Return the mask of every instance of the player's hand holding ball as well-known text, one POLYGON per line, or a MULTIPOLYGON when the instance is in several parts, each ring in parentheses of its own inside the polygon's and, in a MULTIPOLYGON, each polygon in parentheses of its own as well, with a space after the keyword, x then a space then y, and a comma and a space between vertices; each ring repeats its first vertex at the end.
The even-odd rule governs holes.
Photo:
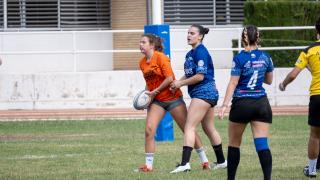
POLYGON ((156 90, 150 91, 146 91, 145 93, 150 96, 151 99, 153 99, 156 95, 160 93, 160 91, 159 91, 155 89, 156 90))
POLYGON ((150 102, 151 104, 152 98, 146 93, 150 91, 143 90, 139 92, 138 92, 134 98, 133 101, 133 107, 137 110, 141 110, 145 109, 149 106, 150 102))

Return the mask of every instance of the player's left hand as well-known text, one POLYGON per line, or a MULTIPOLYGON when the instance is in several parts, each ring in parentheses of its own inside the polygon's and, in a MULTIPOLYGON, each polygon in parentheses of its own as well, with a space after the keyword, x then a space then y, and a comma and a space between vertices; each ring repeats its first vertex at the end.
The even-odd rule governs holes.
POLYGON ((222 105, 220 108, 219 113, 219 119, 223 120, 225 111, 226 111, 227 107, 226 105, 222 105))
POLYGON ((285 91, 285 87, 282 82, 281 84, 280 82, 279 87, 280 92, 281 91, 285 91))

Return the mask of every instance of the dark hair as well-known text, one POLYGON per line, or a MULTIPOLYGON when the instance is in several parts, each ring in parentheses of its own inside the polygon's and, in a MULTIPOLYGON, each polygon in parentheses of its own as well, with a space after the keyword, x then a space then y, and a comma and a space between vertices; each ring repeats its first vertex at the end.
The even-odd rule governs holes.
POLYGON ((318 34, 320 35, 320 16, 316 22, 315 27, 318 34))
POLYGON ((259 44, 260 40, 260 34, 257 27, 253 25, 249 25, 245 27, 244 28, 242 34, 242 42, 244 46, 253 45, 259 44))
POLYGON ((143 34, 142 37, 147 37, 149 41, 150 44, 153 45, 156 51, 163 52, 163 48, 164 50, 162 43, 162 39, 160 37, 153 34, 149 34, 150 33, 146 34, 143 34))
POLYGON ((191 27, 195 27, 199 30, 199 34, 202 35, 203 35, 201 41, 204 39, 205 34, 208 34, 209 30, 209 28, 206 28, 201 25, 196 24, 192 24, 191 27))

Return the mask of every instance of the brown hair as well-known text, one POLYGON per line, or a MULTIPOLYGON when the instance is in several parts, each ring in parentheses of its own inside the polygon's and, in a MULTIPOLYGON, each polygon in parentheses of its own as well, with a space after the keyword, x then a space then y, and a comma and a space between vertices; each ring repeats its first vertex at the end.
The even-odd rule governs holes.
POLYGON ((196 24, 192 24, 191 27, 195 27, 199 30, 199 34, 202 35, 203 35, 201 41, 204 39, 205 34, 208 34, 209 30, 209 28, 206 28, 201 25, 196 24))
POLYGON ((246 46, 259 44, 260 40, 260 34, 257 27, 253 25, 249 25, 247 26, 243 29, 242 36, 242 40, 243 46, 246 46))
POLYGON ((164 48, 162 44, 162 39, 160 37, 153 34, 149 34, 149 33, 147 34, 143 34, 142 37, 147 37, 149 41, 150 44, 153 45, 156 51, 163 52, 164 48))

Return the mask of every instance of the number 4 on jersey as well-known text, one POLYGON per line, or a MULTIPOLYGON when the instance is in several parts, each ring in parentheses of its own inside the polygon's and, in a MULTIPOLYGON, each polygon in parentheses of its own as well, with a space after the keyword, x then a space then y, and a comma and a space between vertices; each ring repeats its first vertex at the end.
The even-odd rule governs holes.
POLYGON ((256 84, 258 77, 258 72, 256 69, 253 73, 253 74, 250 79, 247 85, 247 87, 253 90, 256 85, 256 84))

